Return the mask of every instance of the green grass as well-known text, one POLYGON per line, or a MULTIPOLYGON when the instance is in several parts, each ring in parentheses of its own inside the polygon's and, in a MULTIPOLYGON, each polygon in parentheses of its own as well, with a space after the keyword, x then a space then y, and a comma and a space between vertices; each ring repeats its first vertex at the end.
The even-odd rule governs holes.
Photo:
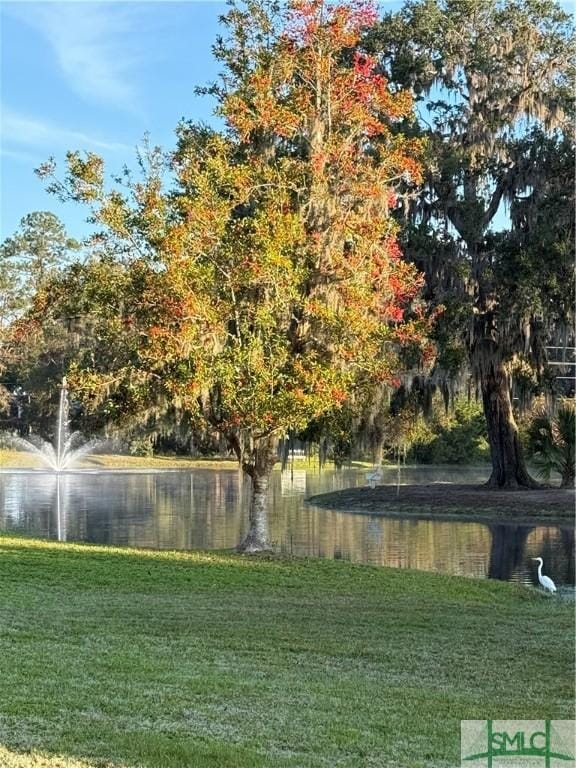
POLYGON ((573 604, 516 585, 332 562, 245 557, 218 553, 171 553, 116 549, 0 536, 0 739, 1 768, 84 768, 107 763, 150 768, 367 768, 379 766, 414 768, 459 765, 460 719, 529 719, 573 717, 573 604))

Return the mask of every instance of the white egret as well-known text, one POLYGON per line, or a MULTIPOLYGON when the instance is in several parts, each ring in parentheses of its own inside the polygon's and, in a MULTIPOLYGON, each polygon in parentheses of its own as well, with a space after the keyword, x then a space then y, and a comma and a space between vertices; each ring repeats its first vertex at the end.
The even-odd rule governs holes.
POLYGON ((542 575, 543 560, 540 556, 536 558, 531 558, 534 560, 539 561, 538 574, 539 583, 541 584, 544 589, 549 591, 552 593, 556 592, 556 587, 552 579, 545 575, 542 575))
POLYGON ((366 473, 366 479, 373 490, 376 486, 376 483, 380 481, 383 476, 383 472, 381 467, 374 467, 372 471, 366 473))

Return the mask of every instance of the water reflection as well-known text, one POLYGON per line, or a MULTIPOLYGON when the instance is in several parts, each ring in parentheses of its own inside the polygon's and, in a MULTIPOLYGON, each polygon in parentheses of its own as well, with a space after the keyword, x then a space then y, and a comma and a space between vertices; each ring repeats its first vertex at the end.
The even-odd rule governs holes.
POLYGON ((491 541, 488 573, 489 577, 502 580, 510 580, 515 571, 522 566, 527 538, 535 526, 506 524, 497 523, 488 525, 491 536, 491 541))
MULTIPOLYGON (((559 586, 574 584, 574 529, 570 526, 541 526, 500 523, 493 524, 377 517, 315 508, 304 503, 306 496, 366 483, 363 471, 275 472, 271 486, 270 523, 272 540, 279 551, 296 555, 346 559, 378 565, 436 571, 468 576, 536 583, 536 570, 530 557, 543 556, 547 573, 559 586)), ((236 470, 197 470, 190 472, 86 472, 57 475, 39 472, 0 472, 0 528, 50 538, 163 549, 210 549, 233 548, 245 535, 248 486, 236 470)), ((437 480, 478 483, 486 477, 482 471, 445 469, 404 470, 404 482, 430 482, 432 475, 437 480)))

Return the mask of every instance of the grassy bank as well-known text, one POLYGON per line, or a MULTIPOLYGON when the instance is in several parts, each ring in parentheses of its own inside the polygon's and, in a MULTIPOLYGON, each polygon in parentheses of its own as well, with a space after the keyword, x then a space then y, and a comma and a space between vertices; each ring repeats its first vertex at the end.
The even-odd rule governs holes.
POLYGON ((235 768, 402 766, 453 766, 458 764, 460 719, 496 718, 572 718, 572 604, 515 585, 323 561, 296 561, 204 553, 164 553, 114 549, 0 537, 0 744, 0 763, 3 768, 83 768, 112 761, 118 766, 169 768, 224 766, 235 768))
MULTIPOLYGON (((78 464, 78 468, 135 469, 147 469, 164 470, 198 468, 238 469, 238 462, 232 459, 214 457, 210 458, 192 458, 177 456, 155 456, 151 457, 114 454, 97 454, 84 457, 78 464)), ((0 448, 0 468, 11 469, 27 469, 42 468, 42 462, 31 453, 5 448, 0 448)), ((318 468, 318 461, 316 457, 307 458, 301 457, 295 457, 292 466, 299 469, 318 468)), ((353 462, 350 466, 354 468, 364 469, 372 466, 366 462, 353 462)), ((333 468, 333 464, 328 462, 326 468, 333 468)), ((276 469, 282 466, 278 463, 276 469)))
MULTIPOLYGON (((237 468, 237 462, 225 459, 194 459, 185 457, 165 456, 146 457, 114 454, 103 454, 99 455, 89 455, 83 458, 78 464, 78 468, 137 469, 185 469, 199 467, 237 468)), ((0 468, 13 469, 27 469, 42 468, 42 461, 30 453, 6 448, 0 450, 0 468)))

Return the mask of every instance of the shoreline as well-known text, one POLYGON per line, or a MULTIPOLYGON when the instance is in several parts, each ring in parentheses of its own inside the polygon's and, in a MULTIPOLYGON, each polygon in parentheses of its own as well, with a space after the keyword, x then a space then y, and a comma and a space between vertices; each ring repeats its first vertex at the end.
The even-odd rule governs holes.
POLYGON ((364 514, 388 517, 476 522, 574 525, 574 512, 575 494, 571 489, 552 488, 539 490, 492 490, 483 486, 445 483, 400 486, 400 496, 396 495, 396 485, 381 485, 373 489, 368 487, 356 487, 308 497, 306 503, 324 509, 336 510, 356 514, 364 514))

